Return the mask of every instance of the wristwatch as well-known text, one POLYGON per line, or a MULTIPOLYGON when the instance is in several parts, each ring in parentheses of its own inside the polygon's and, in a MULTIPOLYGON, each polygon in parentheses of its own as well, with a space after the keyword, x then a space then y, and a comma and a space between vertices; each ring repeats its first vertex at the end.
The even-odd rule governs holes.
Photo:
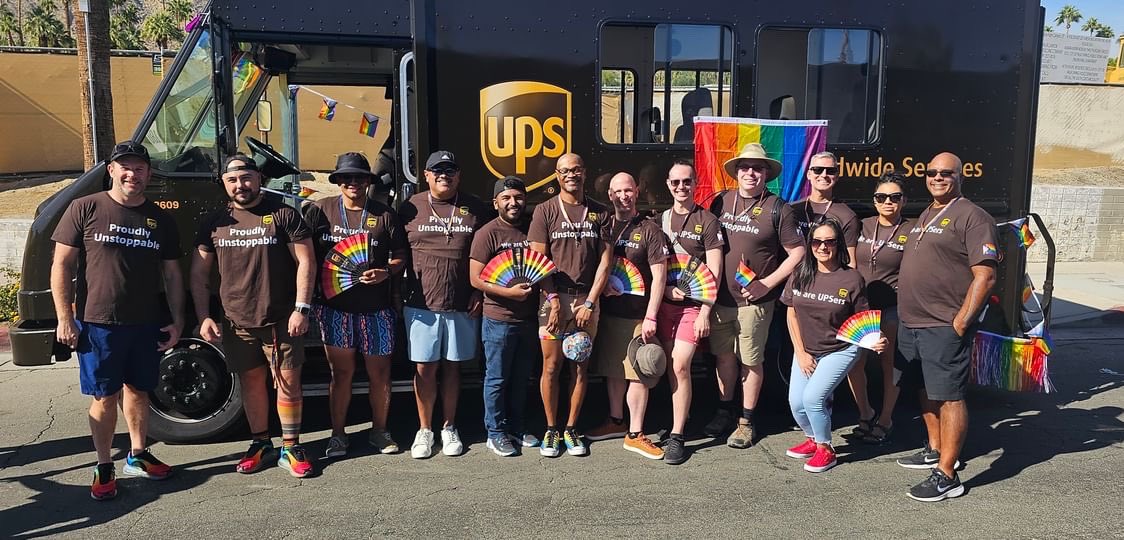
POLYGON ((303 315, 309 315, 311 311, 311 305, 306 303, 301 303, 297 302, 294 307, 294 311, 303 315))
POLYGON ((594 302, 590 300, 586 300, 582 305, 585 309, 592 311, 594 308, 594 302))

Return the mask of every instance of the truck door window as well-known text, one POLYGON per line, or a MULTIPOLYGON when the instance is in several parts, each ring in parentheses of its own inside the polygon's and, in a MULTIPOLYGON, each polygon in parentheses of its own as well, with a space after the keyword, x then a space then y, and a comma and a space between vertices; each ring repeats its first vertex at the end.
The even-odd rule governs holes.
POLYGON ((693 140, 693 119, 698 116, 732 116, 733 33, 731 29, 717 25, 669 24, 638 25, 631 24, 607 24, 602 27, 599 58, 601 101, 600 128, 603 142, 610 144, 691 144, 693 140))
POLYGON ((828 143, 834 145, 868 146, 877 142, 880 136, 882 45, 880 33, 864 29, 795 28, 765 28, 759 34, 757 50, 756 90, 754 100, 756 117, 778 119, 829 119, 828 143))

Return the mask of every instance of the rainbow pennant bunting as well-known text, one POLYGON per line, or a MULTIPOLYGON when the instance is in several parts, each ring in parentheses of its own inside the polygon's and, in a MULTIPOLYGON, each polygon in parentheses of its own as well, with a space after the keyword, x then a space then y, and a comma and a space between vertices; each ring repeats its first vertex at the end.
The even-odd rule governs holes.
POLYGON ((639 268, 633 263, 624 257, 616 257, 616 261, 609 274, 609 284, 622 294, 641 296, 646 295, 646 286, 639 268))
POLYGON ((742 288, 748 288, 749 285, 756 276, 755 272, 747 266, 744 260, 739 262, 738 268, 735 273, 735 280, 742 288))
POLYGON ((1035 337, 1021 338, 1009 337, 982 331, 978 331, 975 337, 971 354, 970 381, 976 384, 995 387, 1003 390, 1048 393, 1054 390, 1048 374, 1048 362, 1049 346, 1043 338, 1035 337))
POLYGON ((845 321, 839 328, 836 336, 838 340, 853 344, 870 350, 881 338, 881 310, 866 310, 854 314, 845 321))
POLYGON ((697 176, 696 204, 707 205, 715 193, 736 187, 736 180, 728 176, 723 167, 725 161, 737 155, 747 143, 761 143, 768 156, 783 163, 781 175, 768 183, 768 189, 787 201, 798 200, 807 196, 810 191, 805 172, 813 154, 826 150, 828 121, 824 120, 769 120, 745 118, 701 117, 695 119, 694 141, 697 176))
POLYGON ((332 121, 334 117, 337 101, 325 98, 322 106, 318 114, 318 118, 328 121, 332 121))
POLYGON ((373 114, 362 112, 362 118, 358 132, 369 137, 374 137, 376 132, 379 120, 379 117, 373 114))
POLYGON ((1034 243, 1036 239, 1029 227, 1029 219, 1026 217, 1008 222, 1008 225, 1012 228, 1013 232, 1018 239, 1021 247, 1026 248, 1030 247, 1034 243))

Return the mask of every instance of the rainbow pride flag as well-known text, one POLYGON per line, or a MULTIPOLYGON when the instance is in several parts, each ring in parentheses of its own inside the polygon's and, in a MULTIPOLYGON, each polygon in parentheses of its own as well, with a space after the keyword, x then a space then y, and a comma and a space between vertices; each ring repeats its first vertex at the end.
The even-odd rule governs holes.
POLYGON ((1026 248, 1030 247, 1034 243, 1036 239, 1029 227, 1029 217, 1025 217, 1008 222, 1018 240, 1021 247, 1026 248))
POLYGON ((768 189, 787 201, 795 201, 807 196, 810 190, 805 173, 812 155, 826 149, 828 120, 775 120, 723 117, 701 117, 695 117, 695 159, 698 182, 695 199, 698 204, 706 205, 716 192, 736 188, 736 179, 727 175, 723 167, 725 161, 737 155, 747 143, 761 143, 768 156, 783 163, 781 175, 768 183, 768 189))
POLYGON ((379 119, 376 115, 364 112, 362 113, 362 117, 359 129, 359 133, 360 133, 369 137, 374 137, 376 132, 379 119))
POLYGON ((323 104, 318 114, 318 118, 328 121, 332 121, 334 117, 337 102, 330 99, 324 99, 323 104))

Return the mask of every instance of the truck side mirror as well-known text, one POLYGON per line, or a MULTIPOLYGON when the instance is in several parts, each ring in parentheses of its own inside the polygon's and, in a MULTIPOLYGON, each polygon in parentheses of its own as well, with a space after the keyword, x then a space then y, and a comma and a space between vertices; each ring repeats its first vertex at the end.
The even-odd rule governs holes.
POLYGON ((258 131, 264 133, 269 133, 272 129, 272 105, 270 101, 266 100, 261 100, 257 103, 256 112, 256 122, 258 131))

